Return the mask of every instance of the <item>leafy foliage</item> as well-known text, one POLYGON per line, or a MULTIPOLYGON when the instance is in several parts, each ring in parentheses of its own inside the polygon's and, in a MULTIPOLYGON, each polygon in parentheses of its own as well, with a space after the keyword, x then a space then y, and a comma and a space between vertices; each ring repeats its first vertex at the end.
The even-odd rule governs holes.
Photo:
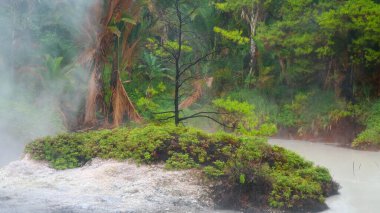
POLYGON ((346 117, 353 116, 353 112, 350 105, 336 99, 334 95, 330 92, 318 91, 313 91, 306 93, 299 93, 295 95, 294 100, 290 103, 284 105, 283 109, 278 116, 278 120, 279 124, 288 127, 293 127, 297 128, 299 135, 310 133, 318 136, 318 132, 329 129, 333 124, 346 117))
POLYGON ((221 34, 222 36, 223 37, 234 42, 238 43, 239 45, 243 45, 248 43, 249 42, 249 38, 242 36, 242 33, 244 32, 236 30, 228 31, 218 27, 214 27, 214 31, 217 33, 221 34))
MULTIPOLYGON (((202 91, 202 96, 222 98, 230 96, 232 100, 247 101, 255 106, 255 116, 247 116, 252 120, 240 122, 249 133, 261 124, 270 122, 298 130, 299 134, 318 134, 322 131, 329 130, 332 124, 343 118, 350 117, 357 122, 361 120, 355 111, 358 106, 379 99, 380 38, 379 2, 372 0, 321 1, 305 0, 300 1, 288 0, 234 0, 190 1, 181 1, 182 12, 188 14, 185 19, 181 58, 183 70, 197 58, 213 52, 204 63, 187 69, 181 78, 183 89, 179 103, 190 97, 196 81, 213 77, 212 88, 202 91), (308 97, 302 100, 301 93, 308 97)), ((154 113, 172 110, 173 87, 175 83, 174 64, 170 57, 178 47, 178 26, 173 1, 110 1, 106 4, 95 5, 85 2, 83 9, 92 13, 88 16, 76 13, 69 2, 5 0, 1 4, 0 23, 5 27, 12 24, 11 29, 0 36, 5 42, 0 45, 5 50, 1 57, 16 69, 15 76, 18 80, 18 85, 31 93, 31 106, 40 97, 42 89, 52 93, 55 104, 53 111, 57 111, 70 129, 80 129, 83 118, 89 126, 97 121, 99 126, 111 123, 120 125, 128 106, 133 118, 139 118, 132 102, 147 121, 164 118, 154 113), (88 76, 93 81, 97 79, 103 82, 93 82, 91 102, 85 105, 83 98, 88 90, 88 76), (89 66, 77 67, 78 52, 86 49, 78 60, 89 66), (87 76, 85 70, 95 67, 97 75, 87 76), (11 59, 12 55, 17 55, 18 59, 11 59), (95 58, 98 63, 90 63, 95 58), (86 37, 78 42, 80 36, 86 37)), ((202 108, 212 107, 211 98, 196 105, 202 108)), ((376 130, 362 133, 375 139, 376 130)), ((228 104, 216 107, 222 111, 228 104)), ((183 116, 188 111, 182 111, 183 116)), ((224 116, 230 122, 235 122, 224 116)))
POLYGON ((222 119, 223 123, 227 124, 234 131, 240 134, 254 136, 270 136, 276 133, 277 130, 275 125, 273 124, 261 122, 260 121, 254 112, 254 106, 246 102, 241 102, 229 98, 225 99, 217 99, 213 101, 213 105, 216 107, 221 114, 220 116, 222 119))
POLYGON ((379 101, 372 105, 366 120, 365 119, 365 123, 366 129, 357 136, 352 145, 354 147, 359 148, 374 147, 379 148, 380 146, 380 103, 379 101))
POLYGON ((356 1, 350 0, 345 2, 336 10, 327 11, 320 16, 318 20, 321 27, 324 31, 324 34, 328 40, 326 42, 324 47, 319 50, 323 54, 340 54, 341 47, 347 47, 350 54, 353 58, 353 63, 365 63, 368 65, 375 63, 380 63, 379 58, 380 54, 379 50, 380 44, 380 40, 373 35, 380 32, 380 22, 378 18, 380 14, 380 5, 374 1, 368 0, 362 0, 356 1))

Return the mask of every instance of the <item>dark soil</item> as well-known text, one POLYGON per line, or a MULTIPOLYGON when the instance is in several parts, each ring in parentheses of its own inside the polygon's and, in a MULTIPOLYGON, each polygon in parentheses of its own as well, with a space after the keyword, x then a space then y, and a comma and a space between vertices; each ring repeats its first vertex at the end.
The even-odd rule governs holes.
MULTIPOLYGON (((242 211, 245 213, 292 213, 297 212, 301 213, 310 212, 320 212, 328 209, 327 205, 314 200, 306 200, 302 205, 302 207, 298 207, 289 209, 275 209, 270 207, 267 202, 267 198, 265 195, 271 190, 269 185, 262 182, 258 184, 252 185, 256 190, 252 191, 242 187, 230 186, 227 181, 220 181, 222 182, 215 183, 212 187, 212 191, 213 199, 219 209, 226 209, 242 211)), ((330 183, 330 184, 323 187, 324 191, 323 194, 327 197, 338 194, 339 184, 335 182, 330 183)))

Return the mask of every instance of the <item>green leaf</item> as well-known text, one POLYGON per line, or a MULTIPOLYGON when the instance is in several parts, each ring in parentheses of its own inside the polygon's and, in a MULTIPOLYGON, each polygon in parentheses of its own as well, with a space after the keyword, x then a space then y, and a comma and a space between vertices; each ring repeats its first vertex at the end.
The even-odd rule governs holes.
POLYGON ((244 184, 246 181, 246 179, 245 174, 240 174, 239 180, 240 182, 240 184, 244 184))
POLYGON ((122 22, 123 20, 123 22, 135 25, 138 23, 132 18, 128 17, 125 17, 121 19, 122 22))
POLYGON ((118 37, 122 36, 121 35, 121 33, 119 29, 115 26, 109 26, 108 29, 114 34, 118 37))

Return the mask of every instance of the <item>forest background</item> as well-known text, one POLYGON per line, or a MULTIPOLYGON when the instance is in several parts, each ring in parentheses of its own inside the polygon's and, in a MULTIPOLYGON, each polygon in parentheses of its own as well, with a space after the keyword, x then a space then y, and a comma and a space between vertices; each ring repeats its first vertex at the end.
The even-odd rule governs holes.
POLYGON ((206 1, 146 0, 136 1, 128 0, 90 1, 6 0, 0 2, 1 41, 0 62, 1 71, 0 90, 0 132, 6 138, 32 138, 65 130, 73 131, 131 125, 135 122, 175 122, 177 113, 179 118, 195 118, 179 120, 177 122, 213 131, 238 127, 246 114, 252 113, 254 117, 247 129, 253 130, 265 123, 263 131, 274 132, 274 126, 282 137, 299 137, 309 139, 327 139, 360 148, 375 148, 380 146, 380 2, 373 0, 242 0, 206 1), (221 126, 213 121, 225 124, 221 126))

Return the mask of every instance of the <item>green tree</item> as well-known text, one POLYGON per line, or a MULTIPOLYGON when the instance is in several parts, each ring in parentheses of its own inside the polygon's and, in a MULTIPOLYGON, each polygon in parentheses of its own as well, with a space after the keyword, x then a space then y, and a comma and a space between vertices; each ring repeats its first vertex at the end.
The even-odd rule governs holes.
POLYGON ((342 94, 351 100, 353 99, 355 83, 362 86, 371 85, 379 90, 379 85, 364 80, 367 79, 372 79, 380 64, 380 37, 378 36, 380 32, 380 4, 370 0, 349 0, 342 2, 337 2, 336 8, 322 13, 317 19, 320 26, 323 45, 317 50, 320 55, 324 57, 330 58, 330 62, 331 72, 335 73, 336 85, 343 91, 337 91, 338 95, 342 94))
POLYGON ((288 0, 281 1, 271 7, 271 11, 265 22, 261 23, 257 38, 266 46, 266 50, 274 53, 277 66, 280 70, 279 75, 279 80, 289 85, 295 83, 301 84, 316 80, 309 77, 314 77, 315 73, 320 72, 324 69, 323 63, 318 59, 316 50, 320 42, 319 27, 316 21, 319 11, 324 11, 328 5, 323 4, 310 0, 296 1, 288 0))
POLYGON ((250 64, 249 69, 248 78, 252 78, 254 71, 256 61, 257 49, 256 33, 259 22, 264 18, 265 10, 266 6, 271 2, 267 0, 244 0, 240 1, 230 0, 226 0, 224 1, 215 3, 216 8, 222 11, 226 12, 231 13, 238 19, 242 19, 249 25, 249 29, 248 38, 241 35, 243 31, 234 29, 232 30, 227 30, 220 28, 216 27, 214 32, 221 34, 222 36, 239 44, 250 43, 250 64))

